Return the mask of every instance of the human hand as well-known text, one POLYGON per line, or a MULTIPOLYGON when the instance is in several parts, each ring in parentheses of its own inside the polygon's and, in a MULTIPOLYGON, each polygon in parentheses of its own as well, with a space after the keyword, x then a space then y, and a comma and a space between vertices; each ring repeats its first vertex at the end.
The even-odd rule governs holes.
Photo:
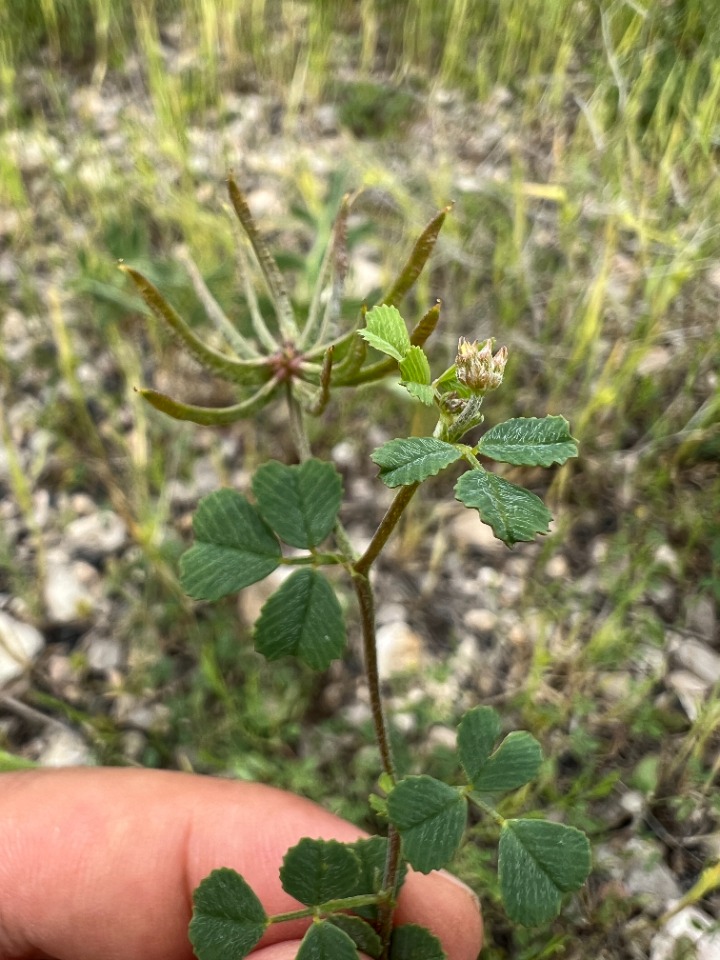
MULTIPOLYGON (((363 835, 359 829, 302 798, 266 786, 164 771, 112 768, 71 768, 0 774, 0 960, 191 960, 193 955, 187 935, 194 887, 215 867, 233 867, 248 880, 270 915, 299 907, 281 888, 277 872, 286 850, 304 836, 352 841, 363 835)), ((482 920, 473 892, 445 873, 424 875, 410 873, 402 890, 396 915, 397 922, 422 924, 439 937, 450 960, 476 960, 482 941, 482 920)), ((253 960, 294 960, 307 920, 272 926, 252 956, 253 960)))

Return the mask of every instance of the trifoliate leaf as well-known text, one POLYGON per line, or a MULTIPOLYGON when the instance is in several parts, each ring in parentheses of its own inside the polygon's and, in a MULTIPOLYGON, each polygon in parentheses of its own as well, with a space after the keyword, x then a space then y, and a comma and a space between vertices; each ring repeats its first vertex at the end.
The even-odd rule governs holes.
POLYGON ((400 362, 399 367, 403 380, 417 384, 424 384, 429 385, 431 382, 431 372, 428 359, 424 351, 420 346, 410 346, 405 356, 400 362))
POLYGON ((373 348, 392 357, 399 362, 404 358, 411 346, 409 336, 405 322, 395 306, 380 305, 375 307, 366 314, 365 319, 366 327, 358 332, 373 348))
POLYGON ((304 937, 297 954, 296 960, 358 960, 357 950, 351 938, 344 932, 330 922, 325 920, 312 922, 304 937))
POLYGON ((238 873, 228 868, 215 869, 193 892, 193 916, 189 929, 189 937, 196 955, 201 960, 241 960, 250 953, 261 938, 267 926, 267 916, 260 901, 246 882, 238 873))
POLYGON ((464 794, 459 790, 429 776, 413 776, 400 781, 388 798, 388 811, 390 819, 402 837, 403 854, 413 868, 423 873, 442 868, 450 861, 459 847, 466 824, 467 804, 464 794))
POLYGON ((563 416, 548 416, 544 418, 519 418, 506 421, 492 428, 484 434, 478 445, 478 453, 496 460, 517 465, 538 465, 547 467, 555 463, 560 464, 577 455, 578 451, 577 443, 570 434, 568 421, 563 416))
POLYGON ((542 751, 539 743, 527 731, 514 731, 505 738, 495 752, 484 762, 471 779, 474 789, 479 792, 503 792, 517 789, 530 781, 536 776, 542 762, 542 751))
POLYGON ((345 914, 336 914, 328 918, 328 922, 336 926, 351 938, 357 949, 373 958, 379 958, 382 952, 382 941, 371 925, 364 920, 357 916, 352 916, 345 914))
POLYGON ((304 838, 286 852, 280 872, 280 878, 284 891, 307 906, 317 906, 331 900, 352 896, 355 892, 360 878, 361 868, 359 860, 351 846, 334 840, 320 840, 304 838))
POLYGON ((315 459, 310 459, 299 465, 287 466, 272 460, 261 466, 256 472, 252 481, 252 487, 261 515, 283 541, 295 547, 308 548, 316 546, 327 537, 335 524, 342 497, 342 481, 340 475, 332 464, 315 459))
POLYGON ((333 590, 326 578, 319 572, 306 568, 294 572, 265 603, 255 626, 255 645, 257 650, 269 660, 275 660, 287 655, 294 655, 316 670, 325 670, 332 660, 341 657, 346 641, 345 626, 341 608, 333 590))
POLYGON ((474 469, 466 472, 459 479, 455 487, 455 497, 468 507, 473 507, 478 510, 481 520, 491 526, 496 537, 510 546, 518 541, 531 541, 539 534, 547 533, 552 515, 539 498, 529 491, 482 469, 474 469))
POLYGON ((398 926, 393 932, 390 947, 390 960, 446 960, 447 956, 438 938, 434 936, 431 932, 423 927, 411 924, 398 926))
POLYGON ((557 915, 560 909, 563 894, 579 889, 586 880, 591 864, 590 847, 587 837, 577 829, 553 822, 542 820, 519 819, 505 821, 500 834, 498 870, 502 898, 509 917, 514 921, 529 926, 545 923, 557 915))
POLYGON ((389 487, 394 487, 416 483, 436 474, 449 465, 462 457, 462 452, 456 446, 434 438, 427 437, 391 440, 372 452, 371 458, 380 468, 379 478, 389 487))
POLYGON ((239 493, 230 489, 220 489, 201 500, 193 520, 193 528, 197 542, 182 557, 180 562, 181 584, 188 594, 197 599, 215 600, 241 589, 263 578, 278 567, 282 552, 277 540, 256 509, 239 493))

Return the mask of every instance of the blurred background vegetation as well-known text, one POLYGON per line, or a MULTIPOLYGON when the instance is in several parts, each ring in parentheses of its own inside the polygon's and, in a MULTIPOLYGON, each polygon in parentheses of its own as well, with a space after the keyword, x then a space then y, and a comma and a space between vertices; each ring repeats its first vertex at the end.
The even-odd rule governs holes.
MULTIPOLYGON (((669 628, 693 633, 692 612, 703 602, 716 632, 703 638, 717 652, 720 596, 720 177, 720 19, 698 0, 100 0, 5 0, 0 7, 0 425, 5 466, 0 491, 24 521, 23 549, 0 529, 0 593, 21 599, 26 616, 43 626, 43 583, 49 545, 37 515, 37 492, 86 493, 124 519, 133 545, 104 568, 105 590, 122 613, 111 629, 129 648, 127 667, 110 692, 88 667, 71 631, 45 632, 64 649, 82 691, 73 701, 36 676, 27 702, 82 729, 97 761, 180 767, 264 779, 305 793, 356 819, 364 818, 376 757, 347 736, 353 724, 317 707, 320 681, 292 664, 265 666, 238 639, 237 613, 231 604, 196 610, 178 591, 175 572, 190 516, 173 505, 170 486, 192 481, 198 458, 211 461, 219 482, 235 482, 241 450, 243 471, 284 443, 281 416, 216 435, 165 421, 138 402, 132 386, 179 379, 183 400, 229 402, 186 372, 115 266, 120 257, 144 270, 194 325, 204 316, 174 249, 184 242, 217 300, 244 320, 236 283, 233 228, 223 209, 222 179, 229 166, 248 187, 260 222, 301 306, 307 302, 342 191, 364 185, 350 246, 367 267, 368 289, 351 291, 347 318, 392 274, 399 255, 435 209, 454 199, 455 207, 407 315, 441 296, 445 315, 437 341, 438 366, 452 355, 457 336, 495 336, 511 350, 506 384, 492 416, 565 413, 582 448, 580 461, 556 472, 548 498, 558 514, 557 532, 540 551, 543 563, 564 543, 568 579, 528 578, 517 604, 543 618, 527 677, 508 705, 557 759, 529 803, 556 803, 565 818, 602 837, 606 826, 592 805, 625 782, 640 790, 667 828, 682 834, 691 808, 701 807, 717 831, 720 721, 716 684, 688 718, 663 675, 641 668, 649 646, 664 652, 669 628), (164 723, 133 752, 107 704, 114 698, 154 694, 163 701, 164 723), (612 698, 608 677, 623 676, 622 696, 612 698), (547 640, 558 624, 565 642, 547 640)), ((535 934, 510 931, 488 905, 495 940, 487 958, 572 957, 578 938, 604 946, 611 931, 631 922, 636 905, 610 888, 585 903, 586 925, 535 934)), ((390 389, 372 417, 387 434, 408 430, 409 409, 390 389)), ((317 450, 325 455, 346 437, 340 418, 333 412, 316 429, 317 450)), ((494 883, 481 842, 459 869, 476 873, 490 902, 494 883)), ((343 403, 354 437, 365 431, 368 404, 363 395, 343 403)), ((449 720, 432 702, 417 705, 419 729, 449 720)), ((424 539, 422 510, 403 534, 408 554, 424 539)), ((686 887, 697 877, 703 858, 683 868, 686 887)), ((0 732, 0 747, 21 752, 22 745, 0 732)))

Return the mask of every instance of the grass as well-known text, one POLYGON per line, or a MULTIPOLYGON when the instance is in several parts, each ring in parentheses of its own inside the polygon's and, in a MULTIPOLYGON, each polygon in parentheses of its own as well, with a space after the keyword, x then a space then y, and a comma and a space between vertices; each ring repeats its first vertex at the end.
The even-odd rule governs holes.
MULTIPOLYGON (((159 687, 169 711, 167 731, 151 733, 137 762, 235 773, 296 789, 360 819, 373 761, 342 714, 319 717, 318 760, 299 754, 319 691, 311 678, 291 667, 268 669, 238 638, 231 606, 197 614, 176 589, 175 568, 188 519, 171 504, 165 482, 187 478, 212 441, 156 418, 135 400, 131 387, 173 372, 177 356, 133 297, 115 266, 119 257, 143 269, 195 326, 205 322, 186 275, 172 253, 184 241, 218 301, 243 317, 234 277, 234 236, 222 209, 221 177, 234 164, 251 185, 273 183, 284 202, 259 219, 279 243, 298 304, 307 301, 337 199, 349 185, 370 188, 352 238, 355 251, 389 265, 434 208, 456 200, 430 271, 418 287, 416 304, 442 296, 445 320, 435 349, 450 358, 457 335, 498 336, 512 351, 501 415, 565 411, 582 446, 581 461, 557 473, 551 492, 567 542, 571 578, 552 583, 541 572, 558 541, 542 548, 522 602, 537 631, 526 683, 510 706, 559 759, 563 790, 546 779, 528 806, 550 800, 566 818, 602 833, 597 811, 620 777, 641 789, 672 830, 684 837, 692 805, 717 812, 719 712, 711 700, 693 722, 658 692, 659 678, 647 665, 668 624, 681 623, 685 594, 720 599, 718 324, 720 88, 720 30, 699 0, 668 2, 513 0, 493 4, 461 0, 314 0, 42 0, 8 0, 0 9, 0 211, 16 225, 3 235, 19 277, 0 289, 1 311, 20 310, 34 335, 31 355, 18 359, 0 338, 0 427, 9 470, 1 491, 28 523, 30 549, 16 557, 0 536, 0 589, 21 597, 40 618, 44 540, 33 519, 33 495, 45 484, 53 495, 85 489, 124 516, 139 550, 105 576, 128 613, 116 631, 132 651, 125 692, 141 697, 159 687), (248 123, 230 144, 220 133, 237 118, 231 97, 256 92, 277 103, 281 141, 301 145, 269 170, 248 123), (334 103, 340 138, 333 153, 302 139, 316 104, 334 103), (120 106, 109 122, 126 147, 109 151, 93 119, 108 101, 120 106), (40 431, 49 443, 37 445, 33 470, 24 470, 22 437, 40 431), (595 610, 584 594, 588 570, 596 572, 604 604, 595 610), (81 369, 99 356, 109 372, 88 388, 81 369), (676 610, 663 613, 659 598, 669 579, 677 586, 676 610), (671 574, 656 559, 661 546, 673 547, 678 568, 671 574), (601 536, 606 558, 589 559, 586 545, 601 536), (206 134, 210 161, 198 167, 206 134)), ((568 930, 524 934, 509 930, 493 906, 493 882, 481 846, 466 853, 486 882, 492 959, 576 956, 568 930)), ((67 714, 88 731, 99 759, 121 763, 125 747, 104 694, 67 714)), ((621 933, 633 906, 617 897, 613 911, 588 901, 594 924, 589 941, 598 947, 621 933)), ((263 435, 248 423, 234 436, 248 466, 265 452, 263 435)), ((393 431, 409 409, 389 391, 378 426, 393 431)), ((317 439, 329 448, 343 436, 332 410, 317 439)), ((215 451, 213 465, 228 483, 238 465, 230 454, 215 451)), ((410 559, 423 537, 413 527, 402 534, 410 559)), ((181 375, 183 388, 195 391, 213 399, 212 388, 181 375)), ((361 401, 346 411, 361 433, 366 409, 361 401)), ((422 725, 446 721, 426 706, 422 725)), ((418 508, 414 526, 430 522, 418 508)))

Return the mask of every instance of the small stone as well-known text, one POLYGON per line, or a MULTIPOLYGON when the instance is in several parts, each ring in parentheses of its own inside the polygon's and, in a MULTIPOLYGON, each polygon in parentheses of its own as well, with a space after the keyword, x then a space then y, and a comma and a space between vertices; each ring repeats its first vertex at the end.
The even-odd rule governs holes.
POLYGON ((0 611, 0 687, 22 675, 42 649, 44 644, 44 639, 41 633, 33 626, 15 619, 5 612, 0 611))
POLYGON ((240 591, 238 598, 238 611, 244 623, 248 626, 252 626, 259 617, 262 607, 272 594, 277 590, 293 571, 288 565, 278 568, 262 580, 252 584, 240 591))
POLYGON ((280 217, 284 213, 284 208, 277 190, 268 188, 258 188, 248 193, 246 199, 254 218, 258 221, 268 218, 280 217))
POLYGON ((668 647, 676 662, 687 669, 707 684, 714 685, 720 681, 720 655, 716 653, 705 644, 697 640, 681 637, 673 633, 668 647))
POLYGON ((642 376, 650 377, 658 374, 668 368, 673 361, 673 356, 672 352, 668 347, 656 346, 647 350, 636 366, 636 373, 642 376))
POLYGON ((717 960, 720 955, 720 931, 711 929, 716 925, 711 917, 695 907, 685 907, 669 919, 662 930, 653 939, 651 945, 650 960, 674 960, 678 955, 677 949, 680 940, 690 941, 694 946, 694 960, 717 960))
POLYGON ((708 686, 693 673, 687 670, 676 670, 668 674, 666 681, 669 688, 673 690, 690 720, 695 721, 698 717, 708 692, 708 686))
POLYGON ((315 119, 317 123, 319 132, 323 136, 332 136, 338 132, 338 121, 337 110, 334 104, 329 103, 319 105, 315 111, 315 119))
POLYGON ((463 618, 463 622, 469 629, 477 631, 481 633, 488 633, 494 630, 498 621, 498 616, 492 611, 481 608, 467 610, 463 618))
POLYGON ((57 555, 52 560, 49 556, 44 588, 44 600, 47 618, 51 624, 61 624, 82 623, 90 618, 95 608, 95 602, 92 594, 83 582, 85 571, 77 564, 70 565, 63 557, 57 555))
POLYGON ((123 520, 112 511, 101 511, 80 517, 69 524, 65 531, 66 544, 73 555, 95 562, 120 551, 127 541, 127 529, 123 520))
POLYGON ((331 452, 331 458, 338 467, 347 469, 357 465, 358 455, 357 450, 354 444, 347 440, 343 440, 334 446, 331 452))
POLYGON ((656 550, 654 554, 654 561, 655 565, 665 568, 674 575, 680 574, 680 565, 677 553, 669 544, 661 544, 656 550))
POLYGON ((650 908, 658 912, 665 910, 670 901, 678 899, 681 895, 681 890, 673 874, 663 861, 660 849, 654 842, 632 837, 627 843, 625 852, 629 857, 628 869, 625 878, 625 884, 631 894, 644 897, 650 908))
POLYGON ((499 601, 501 606, 507 608, 515 609, 519 603, 523 595, 525 587, 525 583, 522 579, 510 577, 504 577, 498 592, 499 601))
POLYGON ((122 735, 123 755, 127 760, 134 762, 140 762, 147 743, 145 735, 140 730, 128 730, 122 735))
POLYGON ((589 553, 590 553, 590 559, 593 566, 598 566, 603 564, 607 557, 609 550, 609 545, 607 539, 601 537, 597 537, 592 542, 589 553))
POLYGON ((396 621, 382 626, 377 630, 378 669, 381 677, 386 678, 398 674, 414 672, 420 669, 423 663, 424 655, 422 638, 405 623, 401 621, 396 621))
POLYGON ((598 689, 608 701, 615 703, 619 703, 625 701, 630 694, 632 685, 629 674, 619 673, 605 673, 600 676, 597 683, 598 689))
POLYGON ((565 556, 561 554, 557 554, 548 561, 545 567, 545 574, 552 579, 566 579, 570 573, 569 565, 565 556))
POLYGON ((88 665, 92 670, 105 673, 109 673, 119 668, 122 661, 122 653, 119 642, 111 637, 90 635, 84 638, 83 645, 86 654, 88 665))
POLYGON ((444 748, 453 751, 457 749, 457 730, 441 725, 435 725, 430 730, 426 741, 430 748, 444 748))
POLYGON ((477 512, 463 507, 451 521, 449 526, 450 534, 460 548, 470 549, 494 556, 503 556, 507 551, 507 547, 495 537, 491 528, 480 520, 477 512))
POLYGON ((709 642, 713 642, 716 636, 717 624, 714 599, 707 595, 689 598, 686 605, 686 628, 697 634, 700 638, 709 642))
POLYGON ((80 735, 69 729, 60 727, 54 727, 49 732, 46 739, 46 744, 41 751, 38 761, 42 766, 51 767, 84 766, 92 763, 93 759, 88 746, 80 735))
POLYGON ((647 807, 646 799, 640 791, 634 790, 627 790, 622 796, 620 800, 620 807, 635 819, 645 814, 647 807))

